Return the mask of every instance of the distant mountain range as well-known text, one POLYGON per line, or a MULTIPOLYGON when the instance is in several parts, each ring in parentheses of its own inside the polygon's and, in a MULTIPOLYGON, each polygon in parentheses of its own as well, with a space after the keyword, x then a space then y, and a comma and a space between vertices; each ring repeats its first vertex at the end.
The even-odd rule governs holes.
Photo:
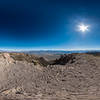
MULTIPOLYGON (((59 55, 59 54, 71 54, 71 53, 96 53, 96 52, 100 52, 100 50, 39 50, 39 51, 22 51, 22 52, 24 52, 24 53, 29 53, 29 54, 58 54, 59 55)), ((21 51, 20 51, 21 52, 21 51)))
POLYGON ((6 51, 8 50, 0 50, 0 52, 19 52, 24 53, 35 54, 39 55, 40 54, 65 54, 78 53, 94 53, 98 52, 96 53, 100 52, 100 50, 28 50, 30 51, 26 50, 28 51, 24 50, 26 51, 22 50, 17 50, 19 51, 15 50, 16 51, 13 50, 9 51, 11 50, 6 51))
POLYGON ((69 51, 65 50, 42 50, 38 51, 24 51, 24 53, 35 54, 65 54, 78 53, 93 53, 100 52, 100 50, 67 50, 69 51))

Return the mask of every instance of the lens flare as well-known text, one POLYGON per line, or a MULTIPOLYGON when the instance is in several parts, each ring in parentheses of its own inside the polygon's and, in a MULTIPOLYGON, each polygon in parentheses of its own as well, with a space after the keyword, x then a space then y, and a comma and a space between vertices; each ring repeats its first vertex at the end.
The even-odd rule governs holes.
POLYGON ((79 25, 78 26, 78 31, 85 32, 89 30, 89 25, 81 24, 79 25))

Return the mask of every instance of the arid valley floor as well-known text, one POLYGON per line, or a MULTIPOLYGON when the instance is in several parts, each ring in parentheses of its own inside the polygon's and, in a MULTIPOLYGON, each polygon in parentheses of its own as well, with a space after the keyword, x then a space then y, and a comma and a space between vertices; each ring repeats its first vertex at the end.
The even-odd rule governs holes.
POLYGON ((20 53, 0 53, 0 100, 100 100, 100 57, 96 55, 83 53, 73 54, 67 54, 63 55, 60 57, 56 58, 56 60, 52 59, 48 59, 44 57, 39 57, 35 55, 20 53))

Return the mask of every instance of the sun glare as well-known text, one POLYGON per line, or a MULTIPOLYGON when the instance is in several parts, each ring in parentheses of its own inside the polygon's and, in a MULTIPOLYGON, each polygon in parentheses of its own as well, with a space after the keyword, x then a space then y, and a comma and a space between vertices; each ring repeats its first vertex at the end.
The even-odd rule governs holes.
POLYGON ((85 32, 89 30, 89 26, 87 25, 81 24, 79 25, 78 26, 78 31, 85 32))

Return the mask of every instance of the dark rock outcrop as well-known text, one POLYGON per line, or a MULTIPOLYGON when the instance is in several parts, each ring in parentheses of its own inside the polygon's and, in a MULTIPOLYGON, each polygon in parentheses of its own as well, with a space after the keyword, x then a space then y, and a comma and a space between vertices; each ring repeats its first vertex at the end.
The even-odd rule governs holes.
POLYGON ((73 54, 64 54, 63 56, 62 54, 60 58, 53 61, 52 65, 66 65, 68 63, 74 63, 75 61, 75 55, 73 54))

